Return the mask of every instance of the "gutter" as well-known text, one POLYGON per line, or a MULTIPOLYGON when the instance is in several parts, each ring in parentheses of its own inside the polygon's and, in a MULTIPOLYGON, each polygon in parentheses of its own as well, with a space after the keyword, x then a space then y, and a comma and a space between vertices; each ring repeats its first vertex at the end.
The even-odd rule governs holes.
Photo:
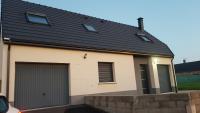
POLYGON ((12 40, 7 41, 9 40, 4 40, 4 43, 9 44, 15 45, 30 46, 42 47, 47 48, 45 47, 50 48, 48 47, 52 48, 65 49, 75 50, 84 51, 99 52, 110 53, 120 54, 135 55, 149 56, 160 57, 170 58, 174 58, 174 55, 156 54, 158 53, 143 53, 135 51, 129 51, 121 50, 121 51, 109 49, 102 48, 102 49, 87 47, 81 47, 73 45, 67 45, 69 46, 57 44, 56 45, 48 44, 50 43, 43 44, 36 42, 37 43, 29 42, 21 42, 11 39, 12 40))
POLYGON ((171 63, 173 72, 173 76, 175 88, 175 93, 178 93, 178 90, 176 78, 175 70, 173 62, 174 58, 172 60, 171 58, 171 63))

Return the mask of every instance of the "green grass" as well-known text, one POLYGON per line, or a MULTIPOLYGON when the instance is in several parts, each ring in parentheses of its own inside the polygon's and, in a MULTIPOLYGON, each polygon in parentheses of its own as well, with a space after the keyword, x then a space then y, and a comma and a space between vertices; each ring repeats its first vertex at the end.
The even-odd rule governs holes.
POLYGON ((181 90, 200 90, 200 81, 198 82, 183 82, 179 83, 178 81, 178 89, 181 90))

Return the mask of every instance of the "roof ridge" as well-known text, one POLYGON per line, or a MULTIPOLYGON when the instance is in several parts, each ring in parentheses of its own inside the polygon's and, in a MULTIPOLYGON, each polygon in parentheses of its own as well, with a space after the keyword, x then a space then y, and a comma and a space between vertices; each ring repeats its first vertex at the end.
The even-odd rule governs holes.
POLYGON ((67 10, 63 9, 50 6, 46 5, 43 5, 38 3, 30 2, 31 1, 18 0, 20 1, 31 4, 38 5, 40 6, 49 8, 62 11, 65 12, 66 12, 77 15, 82 16, 88 17, 101 20, 109 22, 118 24, 131 27, 135 28, 139 28, 138 27, 131 25, 127 24, 114 21, 106 19, 105 19, 98 17, 93 16, 80 13, 67 10))
POLYGON ((176 65, 187 64, 196 63, 200 62, 200 60, 196 60, 198 61, 193 61, 184 63, 174 64, 176 65))

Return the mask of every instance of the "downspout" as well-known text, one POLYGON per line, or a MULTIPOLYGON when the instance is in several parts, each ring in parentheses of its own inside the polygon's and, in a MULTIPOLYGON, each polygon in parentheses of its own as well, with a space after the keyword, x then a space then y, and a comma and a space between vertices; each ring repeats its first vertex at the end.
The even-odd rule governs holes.
POLYGON ((9 100, 9 88, 10 74, 10 44, 8 44, 8 48, 7 57, 7 86, 6 90, 7 88, 6 95, 9 100))
MULTIPOLYGON (((10 45, 8 42, 8 46, 7 57, 7 74, 6 87, 6 95, 8 99, 9 96, 9 83, 10 75, 9 77, 10 73, 10 45)), ((10 39, 8 38, 3 37, 3 31, 2 24, 2 20, 1 22, 1 40, 2 42, 0 43, 4 44, 4 39, 5 39, 10 42, 11 41, 7 39, 10 39)))
POLYGON ((173 73, 174 82, 175 88, 175 93, 178 93, 177 83, 176 78, 175 70, 173 62, 174 58, 173 59, 172 57, 171 62, 173 73))
MULTIPOLYGON (((7 59, 7 73, 6 88, 6 95, 8 99, 9 97, 9 86, 10 72, 10 44, 8 43, 7 59)), ((6 38, 3 36, 3 32, 2 17, 2 10, 3 4, 2 6, 3 3, 1 2, 6 2, 4 0, 0 0, 1 3, 0 6, 1 4, 0 11, 1 9, 0 13, 0 17, 1 15, 0 20, 1 34, 0 35, 1 35, 0 39, 1 37, 0 42, 0 43, 4 44, 4 40, 5 38, 7 41, 11 41, 6 39, 8 39, 10 38, 6 38)))

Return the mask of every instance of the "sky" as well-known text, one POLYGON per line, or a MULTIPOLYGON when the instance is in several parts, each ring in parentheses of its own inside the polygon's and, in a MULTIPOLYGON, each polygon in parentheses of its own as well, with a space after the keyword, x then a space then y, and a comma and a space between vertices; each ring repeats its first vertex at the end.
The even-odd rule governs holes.
POLYGON ((121 23, 137 26, 137 17, 144 17, 144 26, 146 30, 168 45, 171 49, 175 55, 175 59, 174 60, 175 64, 182 62, 184 58, 188 62, 200 60, 200 4, 200 0, 24 0, 27 1, 37 3, 65 10, 83 14, 92 16, 121 23))

